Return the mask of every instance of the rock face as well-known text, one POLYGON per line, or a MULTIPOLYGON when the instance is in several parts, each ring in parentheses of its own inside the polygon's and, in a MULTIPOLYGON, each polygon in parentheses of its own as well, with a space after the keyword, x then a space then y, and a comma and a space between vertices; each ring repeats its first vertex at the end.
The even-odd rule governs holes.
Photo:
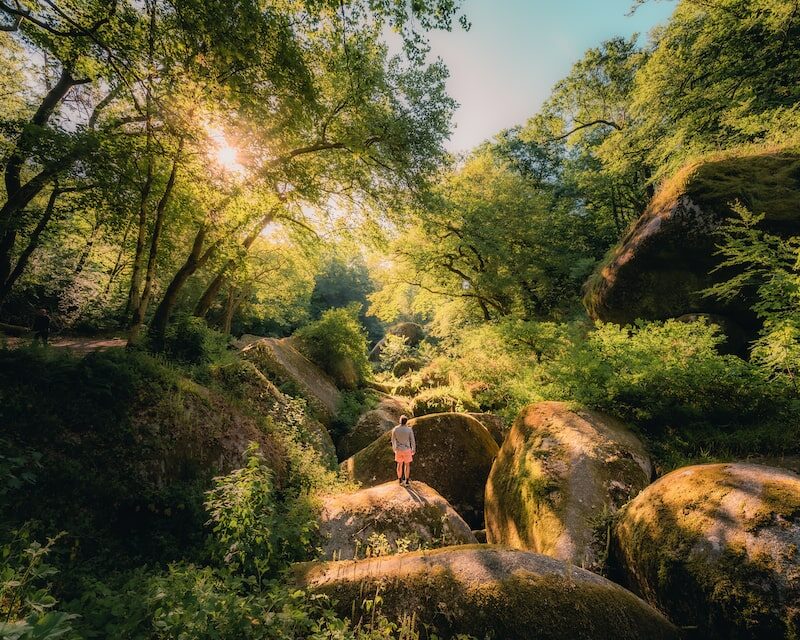
MULTIPOLYGON (((483 528, 484 487, 493 461, 498 451, 497 445, 483 426, 476 420, 464 414, 447 413, 426 416, 409 421, 409 425, 413 428, 417 445, 417 454, 411 467, 412 478, 428 484, 441 494, 466 521, 475 529, 483 528)), ((342 468, 352 480, 360 482, 366 486, 374 486, 396 478, 396 465, 391 447, 390 433, 386 433, 369 446, 342 463, 342 468)))
POLYGON ((310 563, 296 567, 296 579, 301 586, 330 596, 341 615, 366 618, 371 614, 359 609, 359 603, 379 592, 382 600, 379 610, 393 620, 415 613, 417 625, 434 627, 439 637, 451 638, 468 633, 471 637, 510 640, 546 639, 551 640, 665 640, 678 638, 677 630, 659 613, 625 589, 597 575, 538 554, 482 545, 456 547, 348 562, 310 563))
POLYGON ((702 637, 723 639, 796 638, 800 632, 800 476, 788 471, 757 465, 734 463, 702 465, 683 468, 664 476, 644 491, 623 510, 616 529, 616 553, 629 584, 681 625, 698 626, 702 637))
POLYGON ((257 368, 280 387, 290 387, 289 392, 293 391, 303 396, 322 418, 329 420, 336 414, 341 396, 334 382, 321 370, 296 349, 291 338, 277 339, 271 337, 248 342, 241 350, 242 356, 255 364, 257 368))
POLYGON ((584 302, 592 318, 623 324, 630 323, 638 318, 656 320, 679 317, 686 314, 709 313, 724 317, 752 336, 758 325, 747 296, 726 304, 699 293, 717 281, 727 279, 733 274, 729 271, 711 272, 719 263, 720 257, 715 254, 718 241, 714 234, 721 222, 733 215, 732 203, 739 201, 756 213, 765 213, 763 228, 781 235, 796 235, 800 230, 800 152, 786 150, 774 153, 755 153, 705 161, 687 166, 661 188, 647 209, 586 284, 584 302))
POLYGON ((406 399, 387 395, 381 398, 376 408, 364 413, 350 432, 344 435, 338 442, 337 449, 339 459, 346 459, 369 445, 382 435, 398 424, 401 415, 410 413, 409 403, 406 399))
POLYGON ((385 543, 393 550, 398 549, 398 540, 403 544, 409 544, 411 549, 437 547, 478 542, 469 527, 442 496, 424 483, 412 482, 409 487, 402 487, 396 481, 344 495, 323 497, 324 506, 320 521, 320 531, 325 541, 323 545, 323 559, 347 560, 365 556, 370 537, 375 534, 385 536, 385 543))
MULTIPOLYGON (((411 322, 401 322, 387 329, 386 334, 404 337, 408 346, 412 348, 418 346, 425 336, 425 331, 419 324, 411 322)), ((385 343, 385 339, 381 339, 373 348, 369 355, 370 360, 376 362, 380 359, 380 355, 383 349, 385 343)))
POLYGON ((493 466, 486 487, 485 515, 488 541, 539 552, 593 570, 601 569, 605 560, 607 527, 597 519, 604 513, 612 514, 649 484, 652 474, 651 463, 641 442, 622 424, 607 416, 588 410, 571 410, 566 403, 544 402, 527 407, 520 415, 505 441, 493 466))
POLYGON ((504 420, 500 417, 496 415, 488 413, 469 413, 469 415, 479 421, 488 431, 498 445, 498 446, 502 446, 504 440, 509 430, 504 420))
MULTIPOLYGON (((273 383, 264 376, 254 363, 245 360, 241 360, 233 364, 220 368, 217 373, 217 380, 233 394, 263 415, 269 416, 278 421, 285 419, 289 414, 297 411, 294 401, 281 392, 273 383)), ((322 461, 332 469, 336 467, 338 461, 335 447, 330 434, 323 424, 306 413, 296 423, 303 441, 309 444, 321 454, 322 461)))

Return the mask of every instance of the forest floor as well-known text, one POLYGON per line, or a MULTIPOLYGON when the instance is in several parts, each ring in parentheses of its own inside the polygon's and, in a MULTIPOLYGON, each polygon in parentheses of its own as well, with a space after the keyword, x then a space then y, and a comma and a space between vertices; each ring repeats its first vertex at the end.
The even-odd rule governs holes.
MULTIPOLYGON (((48 346, 53 348, 70 350, 77 354, 84 355, 91 352, 100 350, 116 348, 124 348, 127 342, 126 338, 115 336, 104 335, 102 336, 54 336, 50 338, 48 346)), ((33 339, 29 337, 5 337, 5 342, 8 347, 12 349, 30 345, 33 339)))

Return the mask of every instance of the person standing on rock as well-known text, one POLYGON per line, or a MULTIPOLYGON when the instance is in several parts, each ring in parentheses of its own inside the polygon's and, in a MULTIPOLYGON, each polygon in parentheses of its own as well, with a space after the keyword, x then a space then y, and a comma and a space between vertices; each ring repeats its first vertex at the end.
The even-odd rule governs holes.
POLYGON ((408 486, 410 481, 410 468, 413 457, 416 451, 416 444, 413 429, 407 424, 408 419, 405 415, 401 415, 399 424, 392 429, 391 436, 392 448, 394 452, 397 465, 397 472, 398 482, 402 485, 408 486))

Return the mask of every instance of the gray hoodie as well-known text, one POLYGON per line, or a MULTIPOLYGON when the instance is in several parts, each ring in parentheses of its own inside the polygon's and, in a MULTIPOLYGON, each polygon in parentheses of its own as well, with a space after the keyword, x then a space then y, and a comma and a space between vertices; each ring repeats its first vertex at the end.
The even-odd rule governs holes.
POLYGON ((411 450, 414 454, 416 450, 415 436, 412 428, 407 425, 398 425, 393 428, 391 435, 392 447, 393 451, 404 450, 411 450))

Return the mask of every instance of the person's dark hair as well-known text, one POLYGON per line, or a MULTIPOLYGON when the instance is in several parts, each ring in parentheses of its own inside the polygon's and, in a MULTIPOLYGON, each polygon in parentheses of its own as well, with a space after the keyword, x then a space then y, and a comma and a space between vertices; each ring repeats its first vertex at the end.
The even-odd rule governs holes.
POLYGON ((408 420, 407 416, 403 415, 401 415, 399 421, 400 425, 404 425, 406 424, 408 420))

